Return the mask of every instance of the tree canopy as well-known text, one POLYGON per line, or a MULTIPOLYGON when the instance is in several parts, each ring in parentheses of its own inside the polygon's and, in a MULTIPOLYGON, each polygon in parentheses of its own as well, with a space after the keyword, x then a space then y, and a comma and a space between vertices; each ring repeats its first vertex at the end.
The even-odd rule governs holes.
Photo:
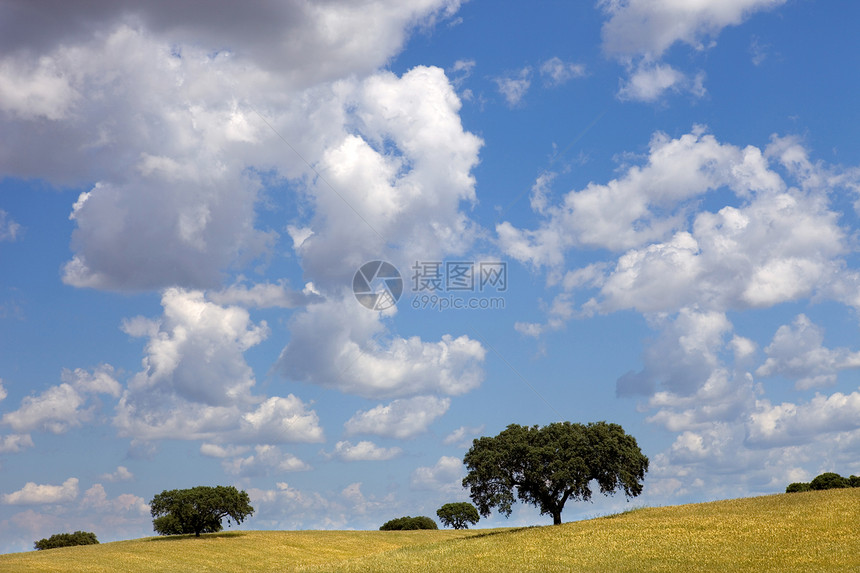
POLYGON ((234 520, 238 525, 247 517, 253 514, 254 510, 250 504, 248 494, 244 491, 238 491, 234 486, 199 486, 190 489, 166 490, 155 496, 150 502, 154 530, 161 535, 169 535, 194 533, 197 537, 202 533, 218 532, 222 529, 222 519, 227 518, 229 524, 234 520))
POLYGON ((49 537, 34 542, 34 546, 35 550, 41 550, 82 545, 97 544, 99 543, 95 534, 91 532, 76 531, 73 533, 65 533, 55 534, 49 537))
POLYGON ((592 498, 591 482, 595 480, 601 493, 608 495, 620 490, 629 498, 639 495, 649 462, 638 446, 635 438, 625 433, 620 425, 601 421, 585 425, 571 422, 555 423, 542 427, 511 424, 497 436, 475 439, 464 459, 468 472, 462 483, 467 488, 481 515, 487 517, 495 506, 501 514, 509 516, 516 499, 537 506, 542 515, 551 515, 555 524, 560 524, 563 507, 569 499, 586 501, 592 498))
POLYGON ((474 524, 478 522, 480 517, 475 506, 467 502, 459 502, 455 503, 447 503, 437 510, 437 515, 442 523, 446 526, 456 529, 468 529, 469 524, 474 524))

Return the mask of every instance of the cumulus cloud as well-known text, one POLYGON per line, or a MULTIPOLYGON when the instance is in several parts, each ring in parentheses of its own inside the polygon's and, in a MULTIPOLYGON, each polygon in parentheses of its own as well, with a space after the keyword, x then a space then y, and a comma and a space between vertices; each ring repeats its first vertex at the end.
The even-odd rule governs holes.
POLYGON ((292 338, 279 357, 278 366, 281 373, 289 379, 305 381, 357 395, 374 398, 407 396, 430 392, 459 395, 477 388, 483 379, 482 365, 486 351, 480 343, 464 335, 457 337, 445 335, 437 342, 425 341, 417 336, 406 338, 386 334, 386 323, 379 313, 369 311, 357 302, 349 291, 320 304, 313 305, 293 317, 290 324, 292 338))
POLYGON ((445 413, 450 405, 450 399, 431 396, 419 396, 412 398, 396 400, 387 405, 379 405, 367 411, 359 411, 343 425, 350 435, 365 433, 402 439, 410 438, 426 431, 430 424, 445 413))
POLYGON ((640 63, 627 80, 622 83, 618 93, 619 99, 649 102, 654 102, 662 98, 665 93, 670 91, 675 93, 686 91, 697 97, 703 97, 706 93, 704 86, 704 72, 699 72, 692 78, 669 65, 660 63, 650 64, 640 63))
POLYGON ((61 376, 63 383, 51 387, 37 395, 25 397, 17 410, 4 414, 0 423, 7 424, 17 432, 46 431, 56 434, 61 434, 92 419, 98 405, 91 400, 92 396, 98 394, 107 394, 115 397, 119 395, 120 385, 113 377, 113 368, 109 365, 101 365, 91 373, 82 369, 64 370, 61 376))
POLYGON ((40 485, 33 482, 27 482, 22 489, 2 496, 3 503, 13 505, 48 504, 63 503, 72 501, 78 497, 78 478, 70 477, 60 485, 52 485, 46 484, 40 485))
POLYGON ((385 448, 378 446, 370 441, 360 441, 354 445, 348 441, 338 441, 335 446, 334 455, 345 461, 379 461, 388 460, 397 457, 402 453, 402 449, 398 447, 385 448))
POLYGON ((431 490, 451 494, 461 493, 463 491, 462 480, 465 476, 464 467, 461 459, 449 456, 441 456, 434 466, 422 466, 415 469, 411 477, 411 488, 418 490, 431 490))
POLYGON ((102 484, 96 483, 85 491, 80 503, 82 509, 93 510, 113 514, 108 521, 116 519, 117 514, 127 514, 148 515, 150 512, 150 508, 141 497, 131 494, 121 494, 112 499, 109 498, 102 484))
POLYGON ((158 321, 139 317, 123 322, 123 329, 131 336, 147 337, 146 354, 142 362, 143 369, 132 377, 117 406, 114 422, 122 435, 144 440, 171 438, 180 439, 200 439, 208 441, 257 443, 312 442, 323 440, 317 414, 294 395, 265 397, 251 394, 255 381, 252 370, 245 360, 244 352, 261 342, 269 334, 266 323, 253 324, 247 310, 234 306, 223 307, 207 300, 203 292, 171 288, 162 294, 163 315, 158 321))
POLYGON ((782 5, 786 0, 710 0, 693 3, 680 3, 667 0, 652 1, 646 0, 602 0, 598 3, 609 17, 602 30, 603 48, 610 55, 625 57, 644 55, 653 58, 659 58, 670 47, 677 42, 685 43, 696 49, 700 50, 710 46, 723 28, 740 24, 754 13, 782 5))
POLYGON ((620 99, 652 102, 658 100, 667 92, 688 91, 699 98, 705 94, 704 73, 700 72, 691 78, 686 74, 660 61, 667 50, 679 41, 699 51, 715 46, 717 37, 723 28, 740 24, 754 13, 782 5, 786 0, 710 0, 693 3, 680 3, 667 0, 601 0, 599 4, 609 18, 604 24, 602 34, 604 51, 625 64, 630 75, 622 84, 618 94, 620 99))
MULTIPOLYGON (((308 161, 325 171, 341 147, 356 122, 350 116, 357 100, 350 86, 372 90, 394 75, 373 72, 399 50, 412 28, 452 15, 460 4, 455 0, 429 0, 417 2, 336 2, 317 7, 298 2, 236 11, 232 5, 176 8, 162 2, 132 7, 125 3, 96 2, 69 15, 61 7, 46 12, 21 6, 5 17, 0 75, 3 87, 0 127, 17 144, 0 145, 0 174, 43 179, 59 185, 90 186, 73 207, 73 256, 64 269, 64 281, 74 286, 122 290, 154 289, 175 285, 200 288, 218 286, 226 273, 270 252, 278 233, 256 227, 255 207, 261 203, 261 171, 300 181, 314 172, 297 154, 285 154, 278 133, 287 134, 308 161), (50 130, 32 130, 33 121, 50 120, 50 130), (39 33, 19 34, 19 25, 39 33), (367 84, 358 78, 375 75, 367 84)), ((423 116, 448 121, 451 115, 436 114, 432 86, 420 79, 412 85, 425 97, 400 100, 426 109, 423 116)), ((460 104, 440 69, 435 73, 444 85, 449 108, 460 104)), ((451 170, 432 170, 442 180, 446 174, 461 175, 455 163, 443 161, 451 170)), ((427 173, 416 161, 416 175, 403 177, 407 184, 427 173)), ((464 185, 439 183, 457 197, 464 185)), ((367 189, 358 189, 350 200, 356 203, 367 189)), ((441 145, 441 149, 457 154, 457 146, 441 145)), ((448 240, 465 236, 452 232, 448 240)))
POLYGON ((822 434, 829 434, 860 429, 860 391, 847 394, 837 392, 830 395, 817 394, 810 402, 800 404, 785 402, 775 405, 763 399, 749 418, 747 442, 757 447, 809 442, 822 434))
POLYGON ((127 481, 134 479, 134 476, 132 472, 128 470, 128 468, 124 466, 118 466, 114 472, 103 474, 100 477, 100 479, 110 482, 114 482, 127 481))
POLYGON ((609 249, 624 252, 616 260, 569 271, 559 280, 569 290, 596 289, 598 294, 581 308, 586 312, 609 312, 631 308, 643 313, 672 312, 694 304, 706 309, 723 310, 765 307, 817 294, 832 296, 838 285, 856 282, 840 258, 848 251, 847 238, 838 223, 838 215, 828 207, 827 193, 835 178, 821 171, 825 168, 804 163, 795 146, 777 137, 764 152, 752 145, 743 149, 724 143, 698 129, 674 140, 659 134, 652 139, 647 165, 629 167, 622 177, 605 184, 590 183, 583 191, 570 191, 560 204, 547 207, 544 222, 535 230, 521 230, 504 221, 497 229, 506 252, 519 260, 560 270, 567 250, 575 246, 609 249), (714 212, 702 211, 690 217, 690 201, 721 188, 733 192, 734 202, 714 212), (791 167, 798 188, 782 178, 773 167, 791 167))
POLYGON ((286 472, 305 471, 311 469, 310 465, 290 453, 282 452, 278 447, 271 445, 257 445, 254 449, 254 453, 246 457, 237 457, 230 460, 223 460, 222 466, 226 473, 246 477, 267 475, 271 472, 282 473, 286 472))
POLYGON ((800 390, 816 387, 830 386, 836 383, 838 372, 847 369, 860 368, 860 352, 852 352, 846 348, 830 349, 823 346, 824 336, 823 329, 812 323, 809 318, 802 314, 797 316, 791 325, 783 325, 777 330, 771 343, 764 350, 768 358, 756 371, 757 376, 767 377, 779 375, 796 381, 795 386, 800 390))
POLYGON ((0 454, 7 453, 17 453, 29 447, 34 447, 34 442, 29 434, 8 434, 0 437, 0 454))

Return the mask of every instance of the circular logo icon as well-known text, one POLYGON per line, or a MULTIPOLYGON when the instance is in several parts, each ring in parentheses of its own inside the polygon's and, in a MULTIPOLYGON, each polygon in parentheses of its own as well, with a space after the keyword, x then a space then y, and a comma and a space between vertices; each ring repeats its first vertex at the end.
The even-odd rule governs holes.
POLYGON ((368 309, 379 311, 392 307, 398 302, 403 290, 403 280, 397 268, 388 262, 378 260, 365 263, 356 271, 353 281, 353 290, 357 300, 368 309))

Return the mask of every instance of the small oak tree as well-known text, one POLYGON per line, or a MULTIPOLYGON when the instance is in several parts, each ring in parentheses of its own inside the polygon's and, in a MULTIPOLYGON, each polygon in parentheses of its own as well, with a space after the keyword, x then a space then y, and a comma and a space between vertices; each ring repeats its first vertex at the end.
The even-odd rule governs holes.
POLYGON ((442 506, 436 513, 443 525, 457 529, 468 529, 469 524, 475 524, 479 521, 480 517, 475 506, 467 502, 459 502, 457 503, 449 503, 442 506))
POLYGON ((239 491, 233 486, 200 486, 189 489, 175 490, 166 490, 154 497, 150 502, 154 531, 161 535, 187 534, 192 533, 199 537, 201 533, 219 532, 222 528, 222 519, 226 517, 229 525, 234 520, 238 525, 247 517, 253 514, 254 510, 250 504, 248 494, 244 491, 239 491))
POLYGON ((516 498, 537 506, 542 514, 552 516, 554 524, 560 524, 563 507, 569 499, 588 501, 592 497, 591 482, 596 481, 601 493, 608 495, 622 489, 628 498, 641 494, 644 476, 648 469, 648 459, 641 451, 633 437, 625 433, 620 425, 603 422, 584 424, 564 422, 540 426, 527 427, 511 424, 497 436, 477 438, 463 460, 469 472, 461 483, 467 488, 481 515, 488 516, 494 506, 501 513, 509 516, 516 498))

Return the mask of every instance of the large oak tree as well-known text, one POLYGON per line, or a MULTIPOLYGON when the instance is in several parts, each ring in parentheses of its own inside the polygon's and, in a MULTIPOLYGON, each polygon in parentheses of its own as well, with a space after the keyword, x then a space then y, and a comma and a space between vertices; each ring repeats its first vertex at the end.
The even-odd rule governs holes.
POLYGON ((222 519, 226 518, 239 524, 248 516, 252 515, 255 509, 250 505, 248 494, 244 491, 238 491, 234 486, 199 486, 190 489, 166 490, 154 497, 150 502, 154 530, 161 535, 187 534, 192 533, 199 537, 201 533, 219 532, 222 528, 222 519))
POLYGON ((626 433, 620 425, 603 422, 584 424, 564 422, 530 427, 511 424, 497 436, 476 439, 463 460, 469 472, 463 481, 479 511, 485 518, 495 506, 501 514, 509 516, 516 499, 537 506, 542 515, 551 515, 555 524, 560 524, 562 511, 567 500, 589 500, 592 496, 591 482, 596 482, 600 492, 606 495, 622 490, 628 498, 638 496, 642 490, 642 481, 648 469, 648 458, 643 455, 634 438, 626 433))

